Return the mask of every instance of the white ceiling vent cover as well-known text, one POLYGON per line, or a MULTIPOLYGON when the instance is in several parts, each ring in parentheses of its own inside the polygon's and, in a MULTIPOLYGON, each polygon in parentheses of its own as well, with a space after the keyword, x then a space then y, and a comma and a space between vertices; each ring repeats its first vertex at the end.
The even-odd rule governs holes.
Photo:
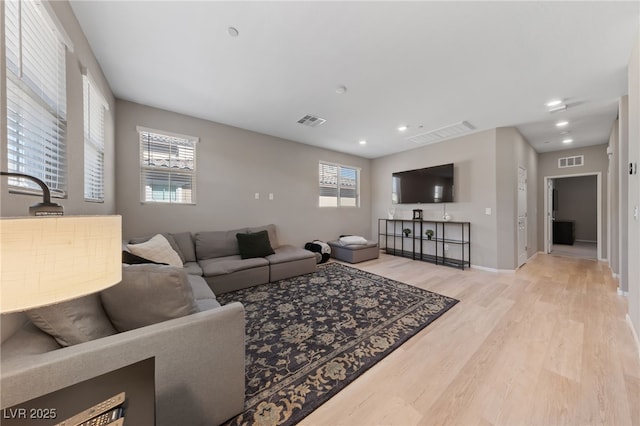
POLYGON ((584 164, 584 155, 580 155, 576 156, 559 158, 558 161, 558 168, 576 167, 583 166, 584 164))
POLYGON ((325 123, 328 120, 312 115, 305 115, 305 116, 298 120, 297 123, 305 125, 311 127, 317 127, 325 123))
POLYGON ((457 123, 433 130, 408 137, 407 140, 411 141, 418 144, 428 144, 437 142, 459 136, 467 133, 475 129, 475 127, 466 121, 457 123))

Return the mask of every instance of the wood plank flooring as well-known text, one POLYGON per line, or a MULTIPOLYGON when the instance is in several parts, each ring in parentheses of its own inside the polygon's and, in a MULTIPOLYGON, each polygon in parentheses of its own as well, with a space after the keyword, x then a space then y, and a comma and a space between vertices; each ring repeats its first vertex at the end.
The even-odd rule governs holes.
POLYGON ((515 273, 456 269, 385 255, 376 260, 353 265, 367 271, 459 299, 459 303, 435 322, 380 362, 302 421, 302 425, 607 425, 615 426, 640 425, 640 357, 626 319, 626 300, 617 295, 616 284, 604 262, 539 254, 515 273))

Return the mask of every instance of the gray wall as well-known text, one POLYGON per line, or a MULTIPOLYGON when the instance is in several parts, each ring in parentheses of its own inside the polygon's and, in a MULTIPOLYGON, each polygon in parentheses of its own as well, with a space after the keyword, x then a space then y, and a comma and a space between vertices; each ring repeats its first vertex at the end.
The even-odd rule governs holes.
POLYGON ((570 220, 575 221, 575 234, 576 240, 581 241, 593 242, 597 241, 597 177, 593 176, 585 176, 565 178, 559 178, 555 180, 555 188, 557 192, 556 220, 563 221, 570 220))
MULTIPOLYGON (((640 209, 640 173, 636 173, 629 176, 628 191, 628 208, 627 212, 628 232, 629 237, 628 242, 628 290, 629 316, 636 332, 636 338, 640 332, 640 261, 640 224, 638 216, 634 216, 634 210, 640 209)), ((629 99, 628 122, 629 133, 628 137, 629 155, 629 161, 640 166, 640 30, 639 30, 628 68, 628 85, 629 99)))
POLYGON ((498 269, 513 269, 517 267, 518 257, 517 235, 518 197, 518 191, 517 184, 519 167, 523 167, 527 172, 527 259, 537 252, 537 189, 538 155, 535 151, 515 128, 509 127, 496 129, 496 159, 497 175, 496 183, 497 199, 497 209, 496 214, 498 227, 497 231, 498 241, 497 245, 498 253, 498 269))
POLYGON ((619 286, 622 291, 628 292, 628 245, 629 241, 628 228, 628 200, 629 176, 628 172, 629 152, 629 96, 623 96, 619 102, 619 136, 617 157, 618 173, 618 194, 619 201, 617 205, 618 221, 618 240, 619 238, 618 246, 620 255, 618 271, 619 275, 619 286))
POLYGON ((608 146, 608 151, 612 152, 609 156, 608 181, 608 211, 609 223, 608 230, 609 240, 608 242, 609 264, 613 274, 619 276, 620 268, 620 235, 619 231, 620 225, 619 215, 620 193, 619 157, 620 153, 620 120, 616 119, 611 129, 608 146))
POLYGON ((116 105, 117 175, 117 212, 123 216, 123 236, 129 237, 146 235, 162 231, 175 232, 187 231, 222 230, 273 223, 277 226, 280 242, 302 246, 311 239, 332 240, 343 234, 355 234, 370 238, 371 206, 371 171, 370 160, 306 145, 241 129, 125 101, 118 100, 116 105), (140 203, 139 146, 136 125, 200 138, 197 148, 197 205, 178 205, 144 204, 140 203), (318 208, 318 164, 320 160, 361 167, 361 208, 318 208), (268 193, 274 193, 274 201, 268 199, 268 193), (255 192, 260 194, 259 201, 254 198, 255 192))
MULTIPOLYGON (((395 172, 449 163, 454 163, 455 184, 454 203, 445 204, 454 221, 471 221, 471 261, 473 265, 498 269, 496 203, 496 158, 495 143, 496 131, 494 129, 451 140, 372 160, 372 209, 371 234, 378 234, 378 218, 387 218, 387 211, 391 206, 391 174, 395 172), (492 208, 493 215, 485 215, 485 208, 492 208)), ((396 206, 396 218, 412 218, 412 209, 419 208, 424 210, 424 218, 438 220, 442 218, 444 205, 440 204, 405 204, 396 206)))
POLYGON ((601 196, 602 228, 600 238, 600 242, 602 249, 602 257, 606 259, 607 223, 607 181, 608 159, 606 152, 607 145, 603 144, 584 148, 578 148, 539 154, 538 183, 538 211, 542 213, 538 215, 538 251, 544 251, 544 177, 566 177, 574 175, 580 175, 600 173, 602 190, 601 196), (577 155, 584 155, 584 165, 578 167, 558 168, 558 158, 577 155))
MULTIPOLYGON (((74 51, 67 53, 66 61, 67 109, 67 172, 68 194, 66 199, 53 201, 63 205, 66 214, 115 214, 115 149, 113 128, 115 102, 110 88, 72 11, 68 2, 49 2, 74 45, 74 51), (110 107, 105 116, 105 203, 84 202, 84 159, 83 82, 81 70, 82 66, 86 67, 94 78, 110 107)), ((9 194, 6 177, 0 180, 0 216, 23 216, 28 214, 28 207, 41 200, 40 196, 9 194)), ((2 164, 6 166, 6 114, 2 113, 1 125, 2 133, 2 164)), ((0 81, 4 82, 6 78, 5 73, 4 54, 2 54, 3 62, 0 67, 0 81)), ((5 102, 5 84, 2 85, 1 102, 5 102)), ((4 16, 0 22, 4 28, 4 16)), ((7 107, 3 103, 2 112, 7 107)))

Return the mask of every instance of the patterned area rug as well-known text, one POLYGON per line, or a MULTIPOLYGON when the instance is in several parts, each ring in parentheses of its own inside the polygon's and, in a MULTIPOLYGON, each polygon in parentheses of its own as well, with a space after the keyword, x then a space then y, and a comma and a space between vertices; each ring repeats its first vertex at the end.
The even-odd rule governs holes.
POLYGON ((229 425, 290 425, 298 422, 372 366, 456 304, 457 300, 340 264, 330 263, 318 266, 318 272, 221 295, 217 298, 222 305, 236 300, 244 304, 246 312, 246 396, 244 413, 230 420, 229 425))

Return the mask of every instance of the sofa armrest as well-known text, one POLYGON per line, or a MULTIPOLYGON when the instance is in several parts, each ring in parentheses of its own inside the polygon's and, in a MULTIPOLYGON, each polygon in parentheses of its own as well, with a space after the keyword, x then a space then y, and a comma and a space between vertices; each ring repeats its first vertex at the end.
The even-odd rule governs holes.
POLYGON ((183 424, 218 424, 243 411, 245 387, 245 323, 243 306, 236 302, 214 309, 118 334, 89 342, 37 355, 26 356, 15 363, 3 366, 0 382, 0 404, 3 409, 128 365, 155 356, 156 398, 156 424, 160 426, 183 424))

